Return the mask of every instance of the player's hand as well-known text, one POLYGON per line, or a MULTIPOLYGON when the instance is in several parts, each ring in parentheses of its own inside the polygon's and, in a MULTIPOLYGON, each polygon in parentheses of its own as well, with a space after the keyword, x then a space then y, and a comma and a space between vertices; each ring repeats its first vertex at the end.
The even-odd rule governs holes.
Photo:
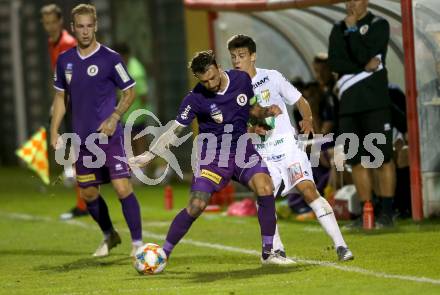
POLYGON ((131 166, 135 166, 140 168, 144 167, 155 158, 155 155, 152 153, 148 151, 147 151, 142 154, 128 159, 128 164, 131 166))
POLYGON ((281 114, 282 112, 281 108, 277 105, 274 104, 268 107, 268 112, 269 116, 275 116, 275 117, 281 114))
POLYGON ((258 135, 265 136, 267 133, 267 131, 265 127, 260 125, 255 125, 253 128, 253 133, 256 133, 258 135))
POLYGON ((56 150, 61 147, 62 143, 62 140, 59 134, 54 132, 55 133, 51 133, 51 141, 50 143, 53 149, 56 150))
POLYGON ((114 133, 116 129, 118 121, 119 120, 112 115, 103 122, 101 124, 97 130, 98 131, 103 134, 107 136, 112 136, 114 133))
POLYGON ((314 134, 313 125, 313 121, 308 119, 304 119, 298 123, 301 129, 300 131, 304 134, 308 136, 310 134, 314 134))
POLYGON ((344 20, 345 23, 347 27, 352 27, 356 25, 357 21, 357 16, 354 11, 354 10, 350 8, 348 9, 347 10, 347 15, 344 20))
POLYGON ((365 71, 369 72, 373 72, 377 70, 377 69, 381 63, 381 60, 379 58, 375 57, 373 57, 367 64, 365 67, 365 71))

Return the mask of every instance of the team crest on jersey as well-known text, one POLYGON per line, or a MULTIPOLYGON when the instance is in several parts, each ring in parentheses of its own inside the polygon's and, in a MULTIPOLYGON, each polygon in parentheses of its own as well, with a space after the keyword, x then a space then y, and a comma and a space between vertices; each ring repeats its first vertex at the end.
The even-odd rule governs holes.
POLYGON ((70 84, 72 76, 73 63, 72 65, 72 63, 68 63, 66 66, 65 73, 65 78, 67 83, 70 84))
POLYGON ((268 102, 270 98, 270 93, 269 89, 265 89, 267 90, 263 90, 261 93, 261 97, 263 101, 264 100, 266 102, 268 102))
POLYGON ((217 106, 216 104, 211 104, 210 107, 211 111, 210 114, 214 121, 219 124, 223 122, 223 115, 221 111, 217 106))
POLYGON ((361 35, 365 35, 368 31, 369 30, 369 26, 366 24, 362 26, 361 26, 359 31, 361 35))
POLYGON ((97 75, 99 70, 97 66, 95 65, 90 65, 87 69, 87 73, 89 76, 93 76, 97 75))
POLYGON ((241 106, 245 106, 247 103, 248 99, 246 95, 247 94, 239 94, 237 97, 237 104, 241 106))

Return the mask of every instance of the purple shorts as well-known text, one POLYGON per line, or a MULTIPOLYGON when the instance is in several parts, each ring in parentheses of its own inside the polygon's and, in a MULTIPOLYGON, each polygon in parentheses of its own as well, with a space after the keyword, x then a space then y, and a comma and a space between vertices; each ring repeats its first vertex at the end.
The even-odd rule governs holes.
POLYGON ((235 153, 231 153, 227 164, 220 165, 217 159, 213 161, 213 163, 206 165, 199 165, 197 170, 192 179, 191 191, 197 191, 206 192, 212 194, 212 193, 220 190, 228 184, 231 179, 236 181, 248 187, 248 183, 253 176, 258 173, 262 173, 269 174, 267 167, 258 153, 250 143, 246 148, 243 161, 237 158, 235 153))
POLYGON ((129 165, 114 157, 116 156, 126 158, 122 136, 113 136, 109 137, 108 144, 98 144, 98 147, 102 149, 105 154, 105 162, 100 168, 89 168, 85 166, 84 159, 85 156, 91 156, 93 161, 97 161, 97 156, 88 150, 85 145, 81 145, 79 153, 79 157, 75 164, 77 182, 80 187, 85 188, 91 186, 96 186, 101 184, 108 183, 113 179, 126 178, 130 178, 129 165))

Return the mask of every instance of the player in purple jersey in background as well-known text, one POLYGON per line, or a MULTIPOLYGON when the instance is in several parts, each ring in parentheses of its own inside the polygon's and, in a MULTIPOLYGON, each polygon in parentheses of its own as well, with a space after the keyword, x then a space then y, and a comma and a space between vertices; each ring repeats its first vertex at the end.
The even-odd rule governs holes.
POLYGON ((119 122, 122 115, 130 106, 134 98, 133 86, 136 84, 128 74, 125 66, 119 54, 97 42, 95 35, 97 28, 96 10, 94 6, 86 4, 81 4, 72 9, 72 19, 71 28, 79 45, 60 55, 57 62, 54 86, 56 90, 51 128, 51 145, 56 149, 60 145, 58 130, 66 111, 64 100, 66 95, 71 103, 73 132, 78 135, 81 140, 78 159, 76 163, 77 180, 81 190, 81 196, 85 199, 89 213, 98 224, 104 234, 104 239, 93 255, 99 257, 108 255, 111 248, 122 242, 113 226, 106 204, 99 191, 99 184, 111 182, 121 202, 123 214, 130 230, 132 241, 132 257, 137 248, 142 245, 142 233, 140 208, 129 180, 130 175, 128 165, 119 159, 125 157, 122 128, 119 122), (116 87, 121 89, 123 93, 122 99, 116 105, 116 87), (101 155, 89 149, 90 145, 101 150, 101 155), (106 143, 98 142, 98 136, 109 142, 106 143), (105 160, 102 164, 98 163, 105 153, 105 160))
POLYGON ((204 51, 196 54, 190 64, 190 68, 199 82, 191 92, 185 97, 180 106, 178 115, 173 123, 168 129, 146 153, 130 159, 130 164, 138 166, 144 166, 156 156, 163 153, 167 146, 174 142, 177 135, 197 117, 199 127, 198 145, 200 152, 191 187, 191 196, 188 206, 180 211, 173 221, 169 229, 163 249, 169 257, 175 246, 187 232, 195 220, 199 217, 206 207, 212 194, 221 189, 232 179, 237 181, 248 187, 258 195, 258 217, 262 238, 262 252, 261 263, 266 264, 289 264, 294 263, 291 259, 283 257, 273 251, 273 239, 276 224, 275 213, 275 204, 273 194, 273 185, 267 169, 250 141, 247 132, 247 125, 250 115, 255 118, 262 119, 271 116, 279 115, 281 111, 277 106, 262 107, 257 104, 251 106, 254 95, 250 78, 246 73, 234 70, 224 71, 218 67, 213 51, 204 51), (211 157, 211 161, 206 162, 207 157, 211 157), (205 144, 207 138, 209 143, 205 144))

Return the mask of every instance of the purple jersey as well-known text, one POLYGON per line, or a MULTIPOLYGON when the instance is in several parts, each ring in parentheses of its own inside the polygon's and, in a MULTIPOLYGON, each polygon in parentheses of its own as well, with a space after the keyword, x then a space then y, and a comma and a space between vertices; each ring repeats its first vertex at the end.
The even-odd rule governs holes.
POLYGON ((213 93, 209 91, 199 83, 195 87, 184 99, 180 106, 178 115, 176 120, 180 125, 188 126, 194 118, 198 118, 199 129, 199 133, 212 133, 217 139, 217 152, 221 148, 222 134, 229 133, 232 135, 231 152, 234 153, 236 148, 236 144, 239 137, 247 132, 247 123, 249 118, 250 104, 250 100, 254 95, 251 80, 249 76, 246 72, 235 70, 230 70, 225 72, 228 78, 228 84, 223 92, 213 93), (231 124, 232 131, 225 132, 225 125, 231 124))
MULTIPOLYGON (((72 122, 73 132, 79 135, 83 144, 88 135, 96 133, 101 123, 113 113, 117 104, 116 87, 123 90, 127 89, 133 86, 135 82, 128 73, 120 55, 114 51, 98 43, 98 48, 92 53, 85 57, 80 55, 76 47, 69 50, 60 55, 57 61, 54 86, 57 90, 64 91, 69 98, 69 102, 72 108, 72 122)), ((114 136, 122 135, 122 127, 118 123, 114 136)))

